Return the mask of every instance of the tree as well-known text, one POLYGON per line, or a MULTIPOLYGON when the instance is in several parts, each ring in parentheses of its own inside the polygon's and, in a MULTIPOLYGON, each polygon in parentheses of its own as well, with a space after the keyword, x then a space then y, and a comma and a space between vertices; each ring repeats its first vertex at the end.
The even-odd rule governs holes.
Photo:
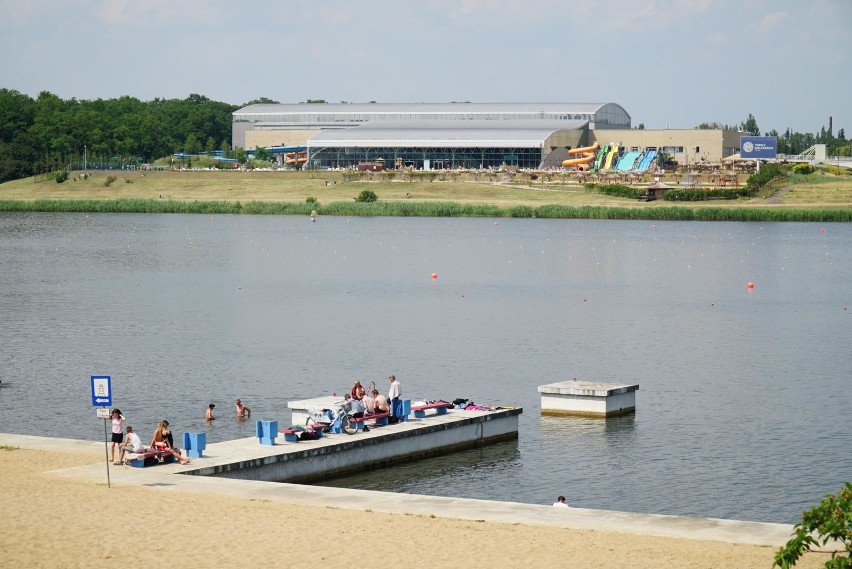
POLYGON ((259 160, 268 161, 272 160, 272 155, 267 151, 265 147, 257 147, 255 153, 255 159, 259 160))
POLYGON ((307 99, 304 103, 311 104, 322 104, 327 103, 327 101, 323 99, 307 99))
POLYGON ((852 568, 852 483, 847 482, 837 496, 829 495, 810 510, 803 513, 802 521, 795 526, 794 536, 776 553, 773 565, 786 569, 794 566, 801 557, 815 545, 826 546, 830 541, 846 548, 832 551, 830 560, 825 563, 826 569, 852 568))
POLYGON ((211 155, 216 148, 216 144, 214 139, 212 136, 208 136, 205 146, 205 149, 208 155, 211 155))
POLYGON ((227 158, 231 157, 228 155, 231 154, 231 149, 230 145, 227 140, 223 139, 221 145, 220 144, 220 149, 222 153, 222 157, 227 158))
POLYGON ((200 143, 195 133, 189 133, 186 138, 184 145, 184 152, 192 155, 196 154, 200 151, 201 147, 200 143))
POLYGON ((243 107, 256 104, 280 104, 279 101, 264 97, 259 97, 261 98, 254 99, 245 103, 244 103, 243 107))
POLYGON ((755 136, 759 136, 760 130, 758 126, 755 117, 750 112, 745 122, 741 123, 740 127, 742 131, 747 132, 755 136))

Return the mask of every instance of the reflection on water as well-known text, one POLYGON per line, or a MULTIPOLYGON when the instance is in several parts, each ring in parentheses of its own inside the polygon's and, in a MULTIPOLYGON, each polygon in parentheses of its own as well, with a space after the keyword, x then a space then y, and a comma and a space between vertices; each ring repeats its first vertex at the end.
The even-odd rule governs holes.
POLYGON ((176 432, 205 431, 210 443, 255 435, 252 421, 237 422, 233 403, 239 396, 252 410, 252 419, 290 420, 287 401, 347 391, 355 378, 385 387, 389 373, 397 374, 407 395, 428 399, 470 399, 482 404, 521 406, 518 441, 375 472, 335 483, 404 491, 548 504, 561 493, 574 505, 596 508, 788 522, 852 477, 852 432, 847 399, 852 318, 849 283, 852 279, 852 224, 708 223, 501 219, 307 218, 272 216, 0 214, 0 432, 101 440, 104 426, 90 406, 89 375, 111 375, 115 401, 144 440, 164 417, 176 432), (540 417, 538 386, 574 377, 639 385, 636 415, 605 420, 540 417), (203 412, 215 402, 217 419, 207 426, 203 412))
POLYGON ((496 480, 501 485, 518 485, 522 483, 521 477, 522 463, 517 441, 505 441, 486 446, 391 467, 370 470, 360 474, 330 479, 316 485, 446 496, 476 497, 479 488, 496 480))
POLYGON ((539 435, 542 441, 549 442, 556 442, 563 445, 569 445, 575 440, 584 445, 604 445, 608 446, 629 445, 633 441, 635 433, 635 414, 607 418, 599 418, 543 415, 539 417, 540 426, 539 435))

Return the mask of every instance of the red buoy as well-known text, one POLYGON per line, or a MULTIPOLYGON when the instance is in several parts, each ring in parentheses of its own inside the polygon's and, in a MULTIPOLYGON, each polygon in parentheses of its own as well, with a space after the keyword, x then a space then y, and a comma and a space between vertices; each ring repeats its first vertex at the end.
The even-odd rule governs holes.
POLYGON ((754 287, 754 283, 752 282, 748 282, 747 287, 749 289, 753 289, 754 287))

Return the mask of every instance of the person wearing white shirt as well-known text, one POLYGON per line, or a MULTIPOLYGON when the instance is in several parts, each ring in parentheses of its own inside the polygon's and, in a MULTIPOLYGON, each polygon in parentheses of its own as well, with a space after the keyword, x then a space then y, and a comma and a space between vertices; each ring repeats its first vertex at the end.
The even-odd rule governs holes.
POLYGON ((569 507, 564 496, 558 496, 557 501, 553 503, 553 506, 556 507, 566 508, 569 507))
POLYGON ((123 464, 125 452, 140 454, 145 452, 145 450, 141 440, 137 434, 133 430, 133 426, 126 426, 126 441, 125 445, 121 447, 119 461, 123 464))

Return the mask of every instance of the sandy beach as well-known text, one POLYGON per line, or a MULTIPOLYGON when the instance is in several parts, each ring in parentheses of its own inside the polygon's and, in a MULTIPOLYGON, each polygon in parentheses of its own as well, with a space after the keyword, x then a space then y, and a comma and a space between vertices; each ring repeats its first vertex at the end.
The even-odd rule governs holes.
MULTIPOLYGON (((262 565, 274 567, 300 567, 346 563, 360 557, 366 565, 400 564, 411 567, 453 568, 460 567, 598 567, 770 568, 776 547, 745 545, 527 525, 478 522, 290 504, 206 493, 171 491, 165 487, 141 487, 125 484, 88 481, 58 476, 55 471, 105 461, 98 452, 62 452, 4 447, 0 452, 0 508, 4 513, 4 531, 0 533, 0 549, 5 567, 217 567, 231 565, 262 565)), ((828 556, 811 553, 798 567, 819 568, 828 556)), ((179 468, 168 464, 159 468, 179 468)))

